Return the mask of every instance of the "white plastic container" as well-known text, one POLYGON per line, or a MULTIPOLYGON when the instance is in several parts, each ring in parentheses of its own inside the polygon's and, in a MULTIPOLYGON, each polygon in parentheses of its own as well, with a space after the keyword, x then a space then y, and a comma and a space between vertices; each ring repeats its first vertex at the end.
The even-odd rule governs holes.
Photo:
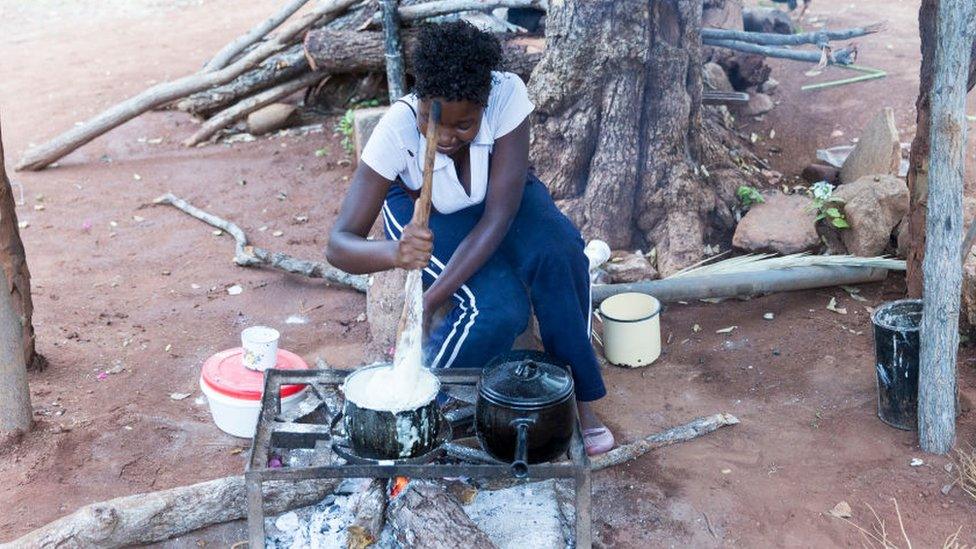
MULTIPOLYGON (((220 352, 209 358, 202 367, 200 379, 200 388, 207 398, 212 416, 217 427, 231 435, 244 438, 253 438, 260 411, 265 372, 246 368, 243 363, 244 348, 236 348, 220 352)), ((305 398, 307 391, 306 385, 282 385, 280 389, 282 412, 289 412, 305 398)), ((301 370, 308 369, 307 363, 295 354, 285 350, 278 350, 275 367, 284 370, 301 370)))
POLYGON ((264 326, 253 326, 242 330, 241 335, 241 340, 244 351, 243 365, 250 369, 262 371, 276 366, 280 334, 278 330, 264 326))
POLYGON ((611 297, 603 301, 599 308, 603 329, 602 343, 607 360, 615 365, 633 368, 647 366, 656 360, 661 354, 660 319, 661 306, 659 301, 650 295, 639 293, 623 293, 611 297))
MULTIPOLYGON (((236 437, 247 438, 253 438, 255 432, 261 404, 260 399, 256 400, 232 397, 218 392, 212 388, 201 377, 200 384, 201 391, 207 398, 211 413, 216 426, 226 433, 236 437)), ((306 396, 307 388, 303 388, 299 392, 281 399, 282 412, 287 412, 298 406, 306 396)))

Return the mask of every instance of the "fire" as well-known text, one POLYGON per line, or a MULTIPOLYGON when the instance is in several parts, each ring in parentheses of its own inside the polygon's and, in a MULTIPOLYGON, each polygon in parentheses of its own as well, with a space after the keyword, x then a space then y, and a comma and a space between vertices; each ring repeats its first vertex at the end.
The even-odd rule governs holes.
POLYGON ((409 481, 408 477, 399 476, 396 477, 390 490, 390 497, 393 498, 397 497, 403 490, 407 485, 409 481))

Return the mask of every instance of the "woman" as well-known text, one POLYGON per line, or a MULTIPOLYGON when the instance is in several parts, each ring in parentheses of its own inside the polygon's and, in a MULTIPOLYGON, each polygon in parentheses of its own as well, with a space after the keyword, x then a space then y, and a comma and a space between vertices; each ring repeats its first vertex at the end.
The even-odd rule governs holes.
POLYGON ((510 349, 516 337, 526 328, 531 308, 535 312, 546 351, 572 365, 585 444, 591 456, 612 449, 615 439, 594 413, 590 403, 607 394, 590 341, 590 294, 588 266, 579 232, 555 206, 545 186, 528 169, 529 115, 534 108, 523 82, 514 74, 495 71, 501 60, 501 47, 495 37, 463 22, 424 27, 413 52, 414 92, 393 104, 375 128, 365 148, 330 238, 327 254, 330 263, 351 273, 370 273, 394 268, 423 269, 427 365, 432 368, 484 366, 492 357, 510 349), (434 99, 442 103, 432 186, 432 210, 428 230, 409 224, 421 181, 429 107, 434 99), (367 235, 381 209, 388 241, 367 240, 367 235), (449 301, 454 304, 448 316, 432 327, 429 315, 449 301))

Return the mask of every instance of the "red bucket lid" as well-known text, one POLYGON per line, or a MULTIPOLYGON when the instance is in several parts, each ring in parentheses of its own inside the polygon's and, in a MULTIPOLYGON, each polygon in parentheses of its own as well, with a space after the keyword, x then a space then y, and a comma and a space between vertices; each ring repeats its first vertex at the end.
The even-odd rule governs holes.
MULTIPOLYGON (((202 368, 201 379, 213 390, 229 397, 246 400, 261 400, 264 384, 264 377, 263 372, 246 368, 242 362, 244 349, 239 347, 220 352, 207 359, 202 368)), ((286 350, 279 349, 277 355, 276 369, 295 370, 309 369, 308 364, 299 356, 286 350)), ((282 385, 280 392, 281 399, 299 393, 306 385, 282 385)))

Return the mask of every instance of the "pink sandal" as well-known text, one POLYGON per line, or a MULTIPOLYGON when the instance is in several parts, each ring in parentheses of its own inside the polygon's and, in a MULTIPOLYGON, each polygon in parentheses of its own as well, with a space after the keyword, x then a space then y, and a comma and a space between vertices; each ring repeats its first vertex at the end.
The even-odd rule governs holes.
POLYGON ((584 430, 583 434, 585 450, 588 456, 593 456, 605 453, 612 449, 616 443, 613 435, 607 427, 598 427, 584 430))

